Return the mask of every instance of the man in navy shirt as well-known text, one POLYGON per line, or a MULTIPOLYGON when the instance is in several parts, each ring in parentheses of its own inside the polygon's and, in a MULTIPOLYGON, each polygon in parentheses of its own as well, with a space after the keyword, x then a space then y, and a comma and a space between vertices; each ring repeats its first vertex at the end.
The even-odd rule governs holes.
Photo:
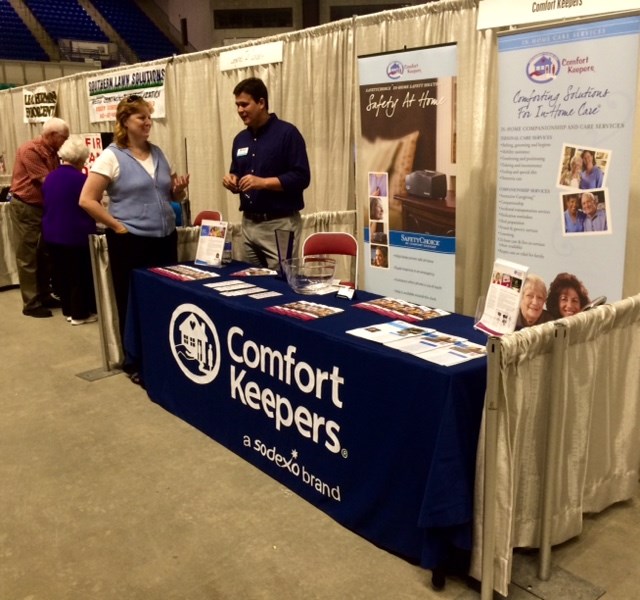
POLYGON ((294 231, 294 254, 300 244, 301 222, 300 210, 304 207, 303 192, 310 184, 310 169, 304 139, 295 126, 279 119, 275 113, 268 113, 268 90, 260 78, 249 78, 238 83, 233 92, 238 113, 247 128, 234 138, 230 171, 223 179, 224 188, 240 195, 240 209, 243 213, 242 225, 245 261, 257 266, 273 268, 279 266, 275 232, 281 230, 294 231))

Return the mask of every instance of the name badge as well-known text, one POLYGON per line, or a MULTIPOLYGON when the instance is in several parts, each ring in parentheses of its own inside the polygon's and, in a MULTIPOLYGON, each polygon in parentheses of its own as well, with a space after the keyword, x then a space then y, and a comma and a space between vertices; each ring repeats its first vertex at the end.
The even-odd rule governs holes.
POLYGON ((249 149, 248 147, 243 147, 245 148, 238 148, 237 153, 237 155, 238 157, 247 156, 249 149))

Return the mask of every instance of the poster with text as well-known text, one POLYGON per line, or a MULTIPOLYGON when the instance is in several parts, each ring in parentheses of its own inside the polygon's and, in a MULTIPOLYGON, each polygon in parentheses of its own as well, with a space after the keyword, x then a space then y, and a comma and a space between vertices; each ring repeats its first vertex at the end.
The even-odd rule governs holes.
POLYGON ((23 89, 23 104, 24 108, 23 123, 43 123, 51 118, 56 116, 56 111, 58 98, 56 89, 46 84, 33 88, 23 89))
POLYGON ((439 46, 359 57, 361 133, 356 156, 357 189, 364 233, 364 286, 366 290, 433 307, 454 311, 455 291, 455 257, 456 95, 457 56, 455 43, 439 46))
POLYGON ((89 154, 82 170, 87 176, 93 164, 102 152, 111 142, 113 138, 113 133, 83 133, 79 135, 89 149, 89 154))
POLYGON ((549 293, 546 309, 556 318, 571 315, 562 305, 563 289, 574 300, 573 312, 584 307, 593 298, 604 295, 611 301, 619 300, 622 294, 632 141, 635 114, 639 17, 594 22, 506 36, 499 39, 499 108, 500 120, 497 195, 496 256, 526 265, 546 283, 549 293))
POLYGON ((153 108, 152 118, 165 118, 165 89, 166 63, 147 67, 141 66, 113 72, 86 79, 89 102, 90 122, 114 122, 118 103, 124 98, 138 96, 150 103, 153 108))

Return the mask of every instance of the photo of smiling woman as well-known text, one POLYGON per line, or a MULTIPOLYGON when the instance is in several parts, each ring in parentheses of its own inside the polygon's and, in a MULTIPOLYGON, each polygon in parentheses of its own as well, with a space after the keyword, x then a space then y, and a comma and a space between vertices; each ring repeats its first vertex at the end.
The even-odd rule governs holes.
POLYGON ((587 289, 575 275, 564 272, 558 274, 550 285, 547 300, 547 310, 553 319, 557 319, 574 315, 581 311, 590 301, 587 289))
POLYGON ((547 289, 544 280, 540 277, 534 274, 529 274, 524 283, 520 305, 520 309, 516 324, 516 330, 536 325, 550 321, 552 317, 544 307, 547 299, 547 289))
MULTIPOLYGON (((190 175, 179 176, 175 174, 161 149, 149 141, 152 124, 152 106, 139 95, 131 95, 121 100, 117 107, 114 140, 98 157, 92 167, 80 196, 79 204, 93 218, 107 227, 108 252, 117 309, 121 337, 123 343, 130 275, 133 269, 177 263, 177 237, 174 211, 170 201, 184 199, 190 175), (109 210, 105 209, 101 202, 105 191, 110 196, 109 210)), ((124 371, 132 373, 127 364, 125 359, 124 371)), ((139 379, 131 379, 138 383, 139 379)))

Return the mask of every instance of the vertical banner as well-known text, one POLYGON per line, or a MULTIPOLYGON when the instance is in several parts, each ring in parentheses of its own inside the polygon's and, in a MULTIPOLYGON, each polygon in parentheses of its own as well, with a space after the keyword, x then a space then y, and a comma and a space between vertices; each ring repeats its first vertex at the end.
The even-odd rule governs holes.
POLYGON ((359 57, 359 71, 361 128, 356 165, 358 198, 364 215, 364 289, 421 304, 453 311, 455 300, 455 186, 456 161, 455 150, 456 133, 455 129, 457 56, 455 44, 359 57))
POLYGON ((611 301, 619 300, 622 294, 632 142, 636 96, 640 18, 630 17, 505 36, 499 39, 499 106, 500 122, 498 168, 496 255, 529 266, 531 272, 543 278, 549 292, 546 308, 555 319, 578 311, 596 297, 605 296, 611 301), (573 309, 562 308, 564 289, 564 302, 573 301, 573 309))

